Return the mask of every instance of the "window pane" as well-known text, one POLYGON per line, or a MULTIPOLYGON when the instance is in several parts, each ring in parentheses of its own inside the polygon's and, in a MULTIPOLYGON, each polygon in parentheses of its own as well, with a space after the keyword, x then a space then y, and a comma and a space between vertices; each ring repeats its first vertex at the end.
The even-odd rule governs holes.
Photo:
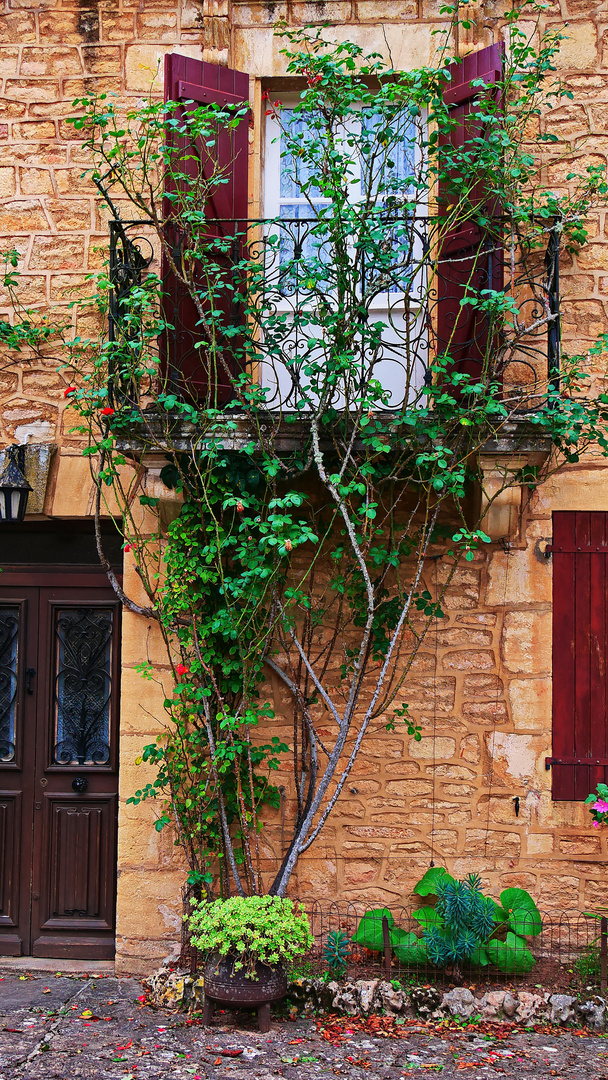
POLYGON ((415 163, 415 151, 417 135, 415 124, 406 114, 397 115, 388 123, 381 116, 366 112, 362 120, 361 157, 361 170, 362 194, 368 192, 377 195, 382 200, 391 195, 408 195, 412 187, 410 178, 414 175, 415 163))
POLYGON ((0 607, 0 762, 10 762, 15 760, 17 684, 18 658, 19 607, 0 607))
POLYGON ((57 610, 55 617, 55 745, 53 759, 56 764, 103 765, 110 763, 110 708, 112 653, 112 625, 113 613, 111 609, 78 608, 57 610))
MULTIPOLYGON (((302 193, 299 185, 307 180, 311 174, 311 169, 286 152, 285 141, 282 133, 281 138, 281 163, 280 196, 282 200, 302 197, 302 193)), ((300 139, 313 134, 310 118, 302 115, 294 116, 293 111, 286 108, 281 111, 281 120, 282 124, 292 137, 300 139)), ((313 198, 319 194, 317 190, 310 193, 313 198)))

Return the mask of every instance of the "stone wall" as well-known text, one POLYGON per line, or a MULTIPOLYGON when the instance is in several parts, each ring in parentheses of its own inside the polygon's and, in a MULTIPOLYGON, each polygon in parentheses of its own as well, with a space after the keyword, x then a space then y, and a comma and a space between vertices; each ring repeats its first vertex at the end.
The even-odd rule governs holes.
MULTIPOLYGON (((542 540, 551 536, 552 509, 608 509, 608 485, 604 464, 590 457, 551 480, 532 498, 523 531, 526 540, 508 556, 494 546, 457 573, 448 591, 447 617, 420 656, 404 696, 423 729, 420 743, 381 727, 369 737, 346 790, 323 835, 298 868, 292 889, 301 895, 362 900, 371 903, 410 903, 412 886, 432 858, 459 875, 477 869, 494 890, 514 884, 530 888, 544 909, 587 908, 603 900, 607 856, 605 837, 590 829, 581 804, 553 804, 544 759, 551 751, 551 562, 542 555, 542 540)), ((437 46, 439 0, 328 0, 324 2, 242 0, 8 0, 0 24, 0 230, 2 247, 18 248, 27 304, 51 307, 54 319, 70 319, 69 300, 102 258, 98 249, 107 241, 106 218, 82 172, 88 163, 66 118, 74 112, 72 100, 92 90, 106 90, 134 103, 150 87, 165 51, 173 50, 238 67, 252 74, 251 212, 259 210, 262 138, 261 79, 279 87, 285 64, 272 25, 283 16, 292 24, 329 20, 338 35, 391 54, 396 66, 428 64, 437 46)), ((166 658, 155 627, 129 613, 124 613, 117 963, 124 972, 148 970, 170 951, 179 937, 182 864, 169 834, 152 830, 152 809, 127 807, 126 798, 147 779, 144 767, 135 764, 143 743, 155 737, 162 722, 166 658), (159 681, 144 683, 133 667, 148 656, 157 667, 159 681)), ((0 441, 47 441, 59 444, 45 506, 46 516, 79 517, 92 515, 92 490, 64 390, 69 381, 51 348, 47 360, 36 364, 8 355, 0 368, 0 441)), ((558 189, 572 167, 605 161, 608 117, 608 38, 599 1, 565 0, 546 12, 551 23, 569 22, 559 71, 575 99, 552 110, 542 123, 562 140, 546 160, 546 180, 558 189)), ((591 247, 577 259, 565 260, 562 282, 567 294, 564 336, 568 346, 584 351, 605 326, 608 291, 608 235, 604 213, 591 214, 591 247)), ((501 7, 488 3, 472 10, 472 28, 461 36, 460 51, 486 45, 502 32, 495 16, 501 7)), ((286 792, 283 807, 268 821, 265 852, 269 872, 278 859, 290 812, 289 776, 278 776, 286 792)), ((287 717, 288 703, 279 685, 272 686, 277 712, 287 717)), ((125 578, 128 589, 137 592, 138 583, 126 555, 125 578)), ((95 325, 88 314, 77 329, 86 333, 95 325)), ((437 563, 438 581, 447 571, 445 559, 437 563)))

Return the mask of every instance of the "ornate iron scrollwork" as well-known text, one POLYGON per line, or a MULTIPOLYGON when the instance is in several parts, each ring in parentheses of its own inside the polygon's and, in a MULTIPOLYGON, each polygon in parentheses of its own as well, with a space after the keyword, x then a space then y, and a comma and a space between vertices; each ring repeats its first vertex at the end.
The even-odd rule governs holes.
MULTIPOLYGON (((515 413, 532 413, 545 406, 548 388, 559 386, 559 264, 561 223, 533 223, 528 231, 503 218, 457 230, 454 237, 442 235, 440 221, 387 210, 374 219, 383 236, 381 267, 360 242, 356 274, 361 302, 360 328, 353 328, 349 347, 353 358, 348 394, 355 399, 373 375, 387 393, 384 407, 389 411, 409 406, 433 379, 429 366, 435 356, 450 355, 459 370, 476 374, 488 350, 492 360, 492 377, 501 385, 501 397, 515 413), (482 308, 462 308, 466 290, 471 294, 504 293, 510 314, 498 330, 490 326, 482 308), (373 323, 385 325, 379 337, 368 331, 373 323)), ((242 318, 245 267, 250 279, 246 340, 231 331, 222 343, 222 359, 233 372, 249 366, 263 386, 267 410, 301 410, 308 393, 310 364, 323 363, 324 342, 314 316, 336 292, 336 272, 332 262, 331 235, 326 219, 318 217, 210 221, 209 261, 217 265, 214 280, 219 296, 223 280, 233 307, 218 303, 217 332, 242 318), (327 283, 320 280, 319 266, 327 267, 327 283), (313 284, 309 267, 316 267, 313 284)), ((153 261, 150 242, 142 233, 144 222, 110 221, 110 342, 129 343, 128 356, 136 355, 135 318, 127 318, 129 294, 140 285, 153 261)), ((166 373, 175 392, 189 398, 194 385, 204 387, 214 375, 195 318, 184 318, 185 305, 176 304, 168 312, 175 344, 166 373)), ((129 402, 137 402, 139 388, 113 371, 113 385, 129 402)), ((340 408, 345 392, 337 383, 333 405, 340 408)))
POLYGON ((17 687, 19 612, 17 607, 0 607, 0 762, 12 762, 15 757, 15 730, 17 687))
POLYGON ((107 765, 110 758, 109 731, 110 716, 112 611, 105 609, 78 608, 58 611, 56 620, 57 662, 55 681, 56 743, 53 756, 55 764, 107 765))

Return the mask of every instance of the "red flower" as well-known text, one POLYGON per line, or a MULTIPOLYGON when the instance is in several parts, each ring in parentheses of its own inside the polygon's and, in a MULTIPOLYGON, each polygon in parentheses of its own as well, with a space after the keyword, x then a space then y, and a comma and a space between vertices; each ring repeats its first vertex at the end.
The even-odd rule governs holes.
POLYGON ((68 386, 64 391, 64 398, 66 398, 77 390, 77 386, 68 386))
POLYGON ((101 415, 106 416, 110 416, 114 415, 114 409, 108 406, 108 407, 103 408, 101 411, 101 415))
POLYGON ((130 543, 126 543, 124 546, 124 550, 125 552, 129 552, 130 551, 132 546, 131 545, 130 543))
POLYGON ((176 673, 181 676, 186 674, 189 672, 189 668, 183 663, 179 663, 176 667, 176 673))

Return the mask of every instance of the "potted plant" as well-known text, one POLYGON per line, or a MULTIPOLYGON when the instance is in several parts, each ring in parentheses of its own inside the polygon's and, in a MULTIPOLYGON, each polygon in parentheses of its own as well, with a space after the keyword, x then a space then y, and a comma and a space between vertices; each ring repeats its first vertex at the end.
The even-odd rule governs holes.
POLYGON ((203 1021, 209 1024, 215 1002, 232 1007, 257 1007, 260 1031, 268 1031, 270 1023, 270 1003, 284 997, 287 991, 287 975, 284 965, 308 949, 313 941, 304 907, 289 899, 272 896, 252 896, 197 903, 188 919, 194 945, 205 955, 204 984, 205 999, 203 1021))

